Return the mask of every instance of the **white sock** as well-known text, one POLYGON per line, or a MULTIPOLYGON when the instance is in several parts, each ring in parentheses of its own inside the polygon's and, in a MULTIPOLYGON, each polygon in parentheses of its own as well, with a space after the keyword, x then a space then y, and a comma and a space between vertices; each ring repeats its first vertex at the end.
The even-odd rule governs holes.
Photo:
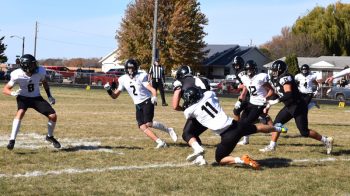
POLYGON ((195 152, 204 151, 203 147, 199 145, 200 144, 196 141, 192 143, 191 146, 195 152))
POLYGON ((167 127, 163 124, 159 122, 155 121, 153 121, 152 125, 153 123, 152 127, 159 130, 163 131, 167 133, 169 132, 167 127))
POLYGON ((272 141, 271 140, 269 145, 274 148, 276 147, 276 142, 272 141))
POLYGON ((325 145, 327 141, 327 137, 323 136, 322 135, 321 142, 323 142, 325 145))
POLYGON ((234 157, 234 160, 236 164, 243 164, 244 163, 243 159, 242 161, 240 157, 234 157))
POLYGON ((13 121, 11 134, 10 139, 11 140, 15 140, 17 135, 18 134, 21 123, 21 120, 19 119, 14 119, 13 121))
POLYGON ((48 120, 48 135, 49 137, 53 136, 53 133, 55 128, 56 122, 54 122, 50 120, 49 122, 48 120))
POLYGON ((247 144, 249 141, 249 136, 243 136, 243 142, 244 140, 247 144))
POLYGON ((159 144, 163 142, 159 137, 156 141, 157 144, 159 144))

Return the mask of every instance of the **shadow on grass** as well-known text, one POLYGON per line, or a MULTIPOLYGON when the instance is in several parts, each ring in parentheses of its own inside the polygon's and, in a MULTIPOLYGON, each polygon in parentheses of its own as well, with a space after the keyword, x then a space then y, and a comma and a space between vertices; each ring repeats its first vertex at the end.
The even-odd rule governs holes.
POLYGON ((348 155, 350 154, 350 150, 341 150, 334 152, 333 150, 332 154, 333 156, 337 156, 348 155))
POLYGON ((76 146, 64 148, 60 151, 70 152, 74 152, 82 150, 92 150, 90 151, 97 150, 107 150, 120 149, 137 150, 141 150, 144 148, 132 146, 113 146, 115 147, 109 146, 100 146, 82 145, 78 145, 80 146, 76 146))
POLYGON ((20 155, 25 155, 31 154, 35 154, 39 153, 35 151, 31 151, 29 152, 15 152, 15 154, 20 155))
MULTIPOLYGON (((192 148, 186 143, 169 143, 170 146, 180 147, 184 148, 182 147, 192 148)), ((215 144, 216 145, 206 144, 202 144, 203 147, 210 148, 216 148, 217 145, 215 144)))
POLYGON ((289 167, 291 162, 293 161, 291 159, 281 158, 269 158, 267 159, 257 160, 259 164, 263 167, 272 168, 278 168, 289 167))

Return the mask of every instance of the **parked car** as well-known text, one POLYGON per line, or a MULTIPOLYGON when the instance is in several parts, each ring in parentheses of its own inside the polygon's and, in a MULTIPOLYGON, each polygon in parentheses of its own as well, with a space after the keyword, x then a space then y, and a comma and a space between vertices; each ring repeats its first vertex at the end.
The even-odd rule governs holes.
POLYGON ((239 94, 240 90, 238 89, 237 88, 237 81, 235 80, 223 80, 218 84, 218 88, 217 92, 220 94, 239 94))
POLYGON ((114 74, 118 76, 120 76, 124 74, 125 73, 124 69, 110 69, 110 70, 105 73, 108 74, 114 74))
POLYGON ((46 69, 46 79, 48 82, 63 83, 63 78, 62 74, 59 73, 54 70, 50 69, 46 69))
POLYGON ((100 86, 101 86, 107 83, 108 82, 110 83, 114 81, 117 82, 119 77, 117 75, 113 74, 106 74, 102 72, 91 73, 87 73, 77 72, 74 78, 74 83, 77 84, 84 84, 89 85, 94 84, 100 86))
POLYGON ((63 78, 71 80, 73 80, 74 74, 75 76, 75 71, 63 66, 45 66, 46 69, 50 69, 55 71, 61 74, 62 74, 63 78))
POLYGON ((173 90, 174 87, 173 84, 175 80, 173 77, 165 77, 164 88, 164 90, 173 90))
POLYGON ((348 87, 331 87, 331 88, 327 90, 326 94, 328 98, 335 99, 341 101, 345 101, 350 99, 350 88, 348 87))

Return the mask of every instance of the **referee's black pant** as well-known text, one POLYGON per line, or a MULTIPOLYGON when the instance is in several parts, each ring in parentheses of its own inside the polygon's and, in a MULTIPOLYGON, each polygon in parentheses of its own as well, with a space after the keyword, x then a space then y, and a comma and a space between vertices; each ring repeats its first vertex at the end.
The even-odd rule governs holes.
POLYGON ((156 90, 160 89, 159 90, 161 96, 162 102, 163 105, 167 103, 166 102, 164 92, 163 83, 161 79, 152 79, 152 87, 156 89, 156 90))

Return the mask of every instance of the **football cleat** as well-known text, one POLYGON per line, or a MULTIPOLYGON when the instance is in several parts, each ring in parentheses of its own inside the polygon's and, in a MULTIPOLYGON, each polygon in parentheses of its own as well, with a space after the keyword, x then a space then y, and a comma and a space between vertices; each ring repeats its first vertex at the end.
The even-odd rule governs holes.
POLYGON ((155 148, 157 149, 164 148, 168 147, 166 143, 164 141, 160 141, 162 142, 159 142, 155 148))
POLYGON ((172 140, 175 142, 177 141, 177 135, 173 128, 168 128, 168 132, 172 140))
POLYGON ((328 155, 331 154, 331 153, 333 149, 333 144, 334 140, 333 137, 327 137, 327 141, 326 141, 325 145, 327 152, 328 155))
POLYGON ((207 164, 206 160, 205 160, 203 155, 199 155, 193 162, 192 160, 192 164, 193 164, 197 165, 202 166, 207 164))
POLYGON ((194 161, 197 157, 203 155, 204 153, 204 149, 201 150, 196 152, 196 151, 193 153, 187 156, 186 160, 190 162, 194 161))
POLYGON ((243 164, 248 165, 252 167, 253 169, 258 170, 260 169, 260 167, 259 163, 254 160, 247 155, 243 155, 241 158, 241 160, 245 163, 243 164))
POLYGON ((13 149, 15 144, 15 140, 9 140, 9 144, 8 142, 7 148, 8 150, 12 150, 13 149))
POLYGON ((275 147, 273 147, 269 145, 267 145, 267 146, 261 149, 258 150, 261 152, 270 152, 275 151, 275 147))
POLYGON ((52 143, 55 148, 61 148, 61 144, 52 136, 51 137, 47 136, 46 137, 46 141, 50 142, 51 143, 52 143))
POLYGON ((275 127, 278 131, 278 132, 283 133, 287 133, 288 132, 288 128, 284 126, 284 125, 280 123, 277 123, 274 125, 275 127))

